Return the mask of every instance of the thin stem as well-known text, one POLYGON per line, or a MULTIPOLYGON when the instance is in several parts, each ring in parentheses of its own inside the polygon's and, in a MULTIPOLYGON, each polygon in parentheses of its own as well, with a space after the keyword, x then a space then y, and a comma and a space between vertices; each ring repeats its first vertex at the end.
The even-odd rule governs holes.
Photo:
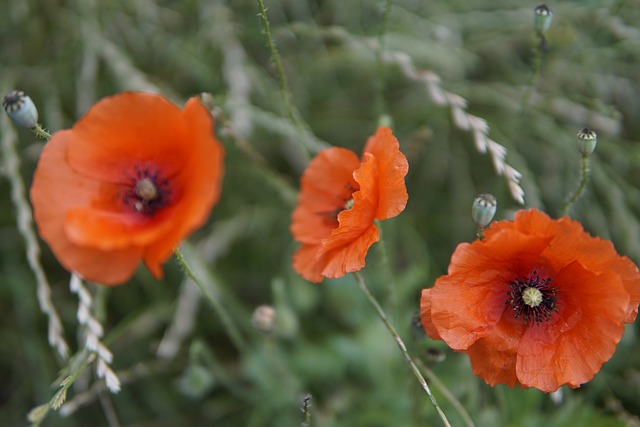
POLYGON ((418 365, 428 378, 435 386, 444 396, 457 410, 463 419, 467 427, 476 427, 470 416, 462 404, 440 380, 431 369, 429 369, 420 359, 417 362, 418 365))
POLYGON ((38 123, 36 127, 32 129, 32 131, 36 136, 41 138, 44 139, 49 139, 53 136, 50 133, 39 124, 38 123))
POLYGON ((371 292, 363 278, 358 272, 353 272, 354 275, 360 287, 369 301, 375 309, 378 315, 392 336, 402 353, 411 370, 428 396, 445 426, 450 427, 451 426, 444 413, 438 404, 421 372, 413 361, 407 350, 406 345, 393 326, 389 321, 387 316, 381 306, 371 292))
POLYGON ((574 204, 583 192, 585 188, 588 181, 589 171, 589 156, 582 156, 582 176, 580 184, 571 197, 563 206, 561 212, 562 216, 567 215, 569 207, 574 204))
POLYGON ((397 304, 396 292, 397 288, 388 253, 382 226, 382 222, 376 219, 375 222, 378 228, 380 239, 377 246, 382 258, 382 263, 387 273, 386 288, 386 294, 392 308, 395 311, 397 304))
POLYGON ((261 18, 264 33, 270 50, 271 56, 275 66, 280 88, 281 95, 284 101, 287 112, 290 118, 294 123, 298 123, 297 118, 294 112, 291 96, 288 86, 287 81, 282 62, 279 52, 272 38, 269 24, 263 0, 256 0, 260 11, 259 14, 261 18))
POLYGON ((302 427, 311 427, 311 411, 310 411, 312 396, 311 394, 307 394, 303 399, 303 406, 302 410, 304 418, 304 423, 303 421, 302 427))
MULTIPOLYGON (((388 29, 392 3, 391 0, 386 0, 379 33, 378 36, 378 47, 376 51, 377 78, 376 81, 376 103, 379 116, 382 118, 387 116, 387 110, 384 98, 385 78, 385 71, 384 62, 382 58, 385 46, 385 35, 388 29)), ((388 123, 380 123, 384 125, 388 123)))
POLYGON ((208 288, 204 286, 202 282, 193 272, 193 271, 185 259, 180 249, 181 248, 176 248, 175 253, 176 258, 179 262, 187 275, 200 289, 202 293, 215 311, 217 312, 232 342, 241 353, 245 353, 248 349, 248 345, 233 322, 231 317, 219 300, 212 295, 208 288))
POLYGON ((547 51, 548 47, 546 39, 542 33, 538 32, 537 31, 537 35, 540 41, 538 46, 535 50, 533 66, 534 66, 533 74, 522 102, 522 113, 526 112, 532 95, 534 91, 541 73, 543 58, 544 53, 547 51))

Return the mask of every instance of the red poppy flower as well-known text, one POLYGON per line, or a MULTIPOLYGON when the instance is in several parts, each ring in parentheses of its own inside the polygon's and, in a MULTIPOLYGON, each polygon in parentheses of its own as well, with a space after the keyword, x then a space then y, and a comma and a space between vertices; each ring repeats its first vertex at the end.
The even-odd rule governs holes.
POLYGON ((566 384, 575 388, 588 381, 612 355, 623 333, 624 324, 633 322, 636 317, 640 300, 640 272, 628 258, 619 256, 610 242, 592 237, 584 231, 579 223, 566 217, 556 220, 537 210, 519 211, 513 221, 494 222, 485 232, 485 240, 460 244, 454 252, 447 275, 440 277, 433 288, 423 290, 421 301, 421 320, 430 338, 444 340, 453 350, 465 352, 469 355, 474 373, 491 385, 503 384, 537 388, 545 392, 552 392, 566 384))
POLYGON ((334 278, 342 277, 348 272, 359 271, 365 264, 365 258, 369 247, 380 238, 374 219, 384 220, 396 216, 405 209, 408 197, 404 180, 409 167, 406 158, 399 150, 399 143, 388 127, 380 127, 367 143, 361 160, 351 150, 335 147, 322 151, 312 160, 302 176, 298 204, 292 215, 291 231, 296 241, 303 244, 293 256, 293 268, 309 281, 320 282, 323 277, 334 278))
POLYGON ((103 99, 93 106, 71 129, 56 132, 45 147, 35 172, 31 192, 35 221, 41 235, 64 267, 88 280, 107 285, 119 284, 130 278, 142 260, 157 278, 162 276, 162 264, 171 254, 180 241, 205 222, 220 193, 223 148, 214 135, 213 120, 207 109, 195 98, 191 98, 182 110, 159 95, 127 92, 103 99))

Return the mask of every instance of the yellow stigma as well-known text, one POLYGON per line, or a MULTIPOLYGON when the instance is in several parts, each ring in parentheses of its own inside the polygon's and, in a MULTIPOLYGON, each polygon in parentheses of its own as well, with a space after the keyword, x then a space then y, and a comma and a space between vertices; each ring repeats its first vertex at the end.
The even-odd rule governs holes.
POLYGON ((345 203, 344 209, 347 210, 351 209, 353 207, 354 203, 353 197, 347 201, 345 203))
POLYGON ((528 287, 523 290, 522 295, 522 299, 526 305, 532 307, 536 307, 542 303, 543 297, 542 293, 539 289, 532 287, 528 287))
POLYGON ((142 199, 142 200, 147 202, 155 199, 158 195, 158 190, 156 186, 150 178, 144 178, 136 183, 135 188, 136 195, 142 199))

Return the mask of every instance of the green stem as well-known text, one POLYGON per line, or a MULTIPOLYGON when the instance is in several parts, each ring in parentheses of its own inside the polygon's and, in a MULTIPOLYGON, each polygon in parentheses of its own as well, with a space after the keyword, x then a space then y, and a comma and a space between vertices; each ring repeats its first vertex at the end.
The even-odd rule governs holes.
POLYGON ((580 184, 571 197, 563 206, 561 211, 561 215, 563 216, 567 215, 569 207, 574 204, 583 192, 585 188, 588 181, 589 171, 589 156, 582 156, 582 176, 580 184))
POLYGON ((221 302, 211 294, 208 288, 204 286, 201 280, 196 276, 184 257, 179 247, 175 249, 175 255, 187 275, 200 289, 202 293, 215 311, 217 312, 231 340, 240 353, 244 353, 245 355, 248 349, 248 345, 233 322, 231 317, 221 302))
POLYGON ((440 380, 431 369, 428 368, 422 361, 418 360, 417 363, 422 370, 428 378, 444 396, 457 410, 463 419, 467 427, 476 427, 470 416, 462 404, 440 380))
POLYGON ((394 313, 391 315, 395 314, 395 309, 397 306, 396 290, 398 289, 396 283, 394 275, 392 270, 382 227, 382 222, 378 220, 374 220, 379 231, 380 239, 377 246, 382 258, 382 263, 386 271, 387 276, 385 282, 387 283, 386 290, 386 295, 394 313))
MULTIPOLYGON (((387 116, 387 110, 384 98, 385 78, 385 71, 384 62, 382 58, 385 46, 385 35, 388 29, 392 3, 391 0, 386 0, 380 30, 378 36, 378 47, 376 51, 376 66, 377 70, 376 89, 376 103, 379 116, 382 118, 387 116)), ((384 125, 388 123, 380 123, 384 125)))
POLYGON ((539 46, 535 50, 533 66, 534 67, 533 74, 522 101, 522 113, 526 112, 532 95, 534 91, 541 73, 542 64, 543 60, 543 55, 547 47, 546 40, 542 33, 537 33, 538 37, 540 41, 539 46))
POLYGON ((260 12, 259 14, 261 18, 264 33, 267 40, 267 43, 270 49, 271 56, 275 66, 280 88, 281 95, 284 100, 288 115, 293 122, 297 124, 297 119, 295 115, 284 69, 279 52, 272 38, 269 24, 263 0, 257 0, 257 2, 260 12))
POLYGON ((353 272, 354 275, 360 287, 369 301, 375 309, 378 315, 392 336, 402 353, 412 372, 426 393, 441 419, 446 427, 451 427, 451 426, 444 413, 438 404, 429 387, 425 379, 407 351, 406 345, 393 326, 389 321, 387 316, 381 306, 371 292, 363 278, 358 272, 353 272))
POLYGON ((39 124, 38 123, 36 127, 32 129, 32 131, 36 136, 41 138, 44 139, 49 139, 53 136, 39 124))

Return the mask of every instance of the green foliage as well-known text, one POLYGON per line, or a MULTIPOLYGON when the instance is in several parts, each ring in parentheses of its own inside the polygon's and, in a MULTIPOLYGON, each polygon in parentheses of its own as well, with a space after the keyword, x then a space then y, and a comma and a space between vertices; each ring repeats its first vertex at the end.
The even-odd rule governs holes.
MULTIPOLYGON (((605 426, 640 425, 640 348, 635 324, 628 328, 615 356, 590 383, 577 390, 563 389, 559 403, 538 391, 487 386, 473 376, 466 357, 429 340, 411 322, 419 307, 419 293, 445 271, 456 244, 474 239, 471 206, 475 194, 486 191, 498 196, 498 220, 520 207, 506 178, 496 173, 491 154, 476 150, 477 135, 455 119, 454 104, 440 102, 423 79, 428 71, 441 78, 434 88, 466 99, 463 112, 486 120, 490 129, 485 135, 509 150, 504 161, 520 172, 526 207, 540 207, 555 217, 579 183, 581 157, 575 146, 575 133, 584 126, 598 130, 598 141, 585 194, 568 211, 593 234, 612 240, 620 253, 640 262, 640 88, 637 65, 640 61, 640 10, 636 2, 620 0, 566 1, 553 4, 554 20, 545 36, 549 46, 534 77, 537 40, 532 24, 534 4, 517 1, 431 1, 399 0, 392 3, 386 32, 379 38, 384 1, 265 0, 270 29, 281 59, 292 104, 285 100, 255 1, 0 0, 1 93, 20 88, 29 94, 40 110, 40 120, 50 132, 71 126, 98 98, 124 90, 156 90, 179 102, 202 91, 212 94, 219 116, 217 130, 226 147, 224 191, 210 221, 190 239, 194 272, 229 314, 226 320, 183 280, 183 272, 175 261, 165 264, 166 277, 160 284, 142 269, 128 285, 107 290, 99 319, 106 328, 105 342, 114 354, 112 365, 124 384, 117 396, 92 386, 96 371, 88 369, 68 391, 66 400, 77 404, 67 417, 51 410, 43 425, 54 426, 119 425, 154 426, 203 425, 282 427, 303 425, 302 398, 311 393, 311 426, 440 426, 440 419, 405 364, 394 343, 351 277, 313 285, 293 273, 290 260, 295 247, 288 229, 299 177, 314 152, 333 144, 360 152, 383 112, 389 114, 410 166, 407 182, 410 197, 406 212, 383 224, 385 255, 378 244, 370 250, 364 275, 414 356, 424 361, 479 426, 605 426), (251 312, 262 303, 276 307, 277 320, 274 332, 266 337, 251 328, 251 312), (177 318, 190 324, 169 353, 157 354, 177 318), (436 348, 447 354, 444 362, 428 363, 424 350, 436 348), (238 345, 225 323, 232 322, 248 345, 238 345), (399 58, 405 58, 417 74, 412 76, 399 58)), ((47 321, 38 308, 35 281, 26 259, 7 180, 0 180, 0 418, 3 425, 24 425, 29 411, 51 400, 68 371, 58 374, 66 365, 47 344, 47 321)), ((82 351, 82 342, 75 340, 77 299, 68 291, 69 276, 44 247, 42 260, 53 289, 52 298, 73 351, 82 351)), ((1 122, 0 138, 17 131, 23 178, 29 183, 42 145, 33 135, 1 122)), ((462 417, 440 388, 430 382, 433 393, 454 426, 465 425, 462 417)))

